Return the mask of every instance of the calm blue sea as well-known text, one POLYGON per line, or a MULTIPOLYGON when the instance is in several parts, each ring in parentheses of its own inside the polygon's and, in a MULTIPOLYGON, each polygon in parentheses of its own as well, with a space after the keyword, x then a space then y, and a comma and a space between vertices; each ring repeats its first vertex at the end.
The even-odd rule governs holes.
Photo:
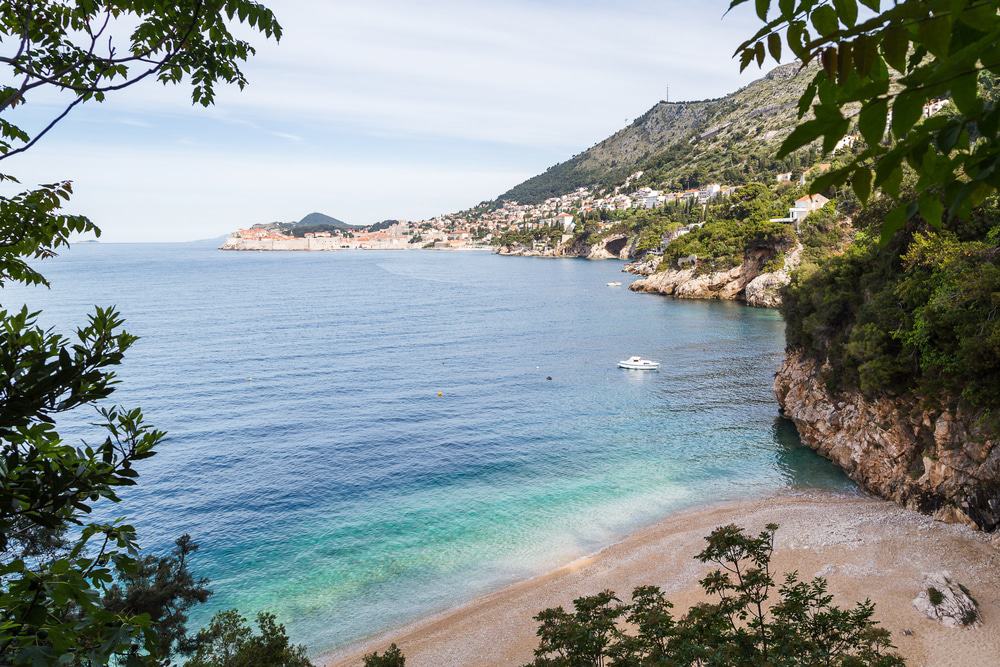
MULTIPOLYGON (((122 367, 118 402, 143 407, 149 421, 170 433, 157 456, 140 465, 141 482, 115 511, 129 514, 147 548, 163 550, 186 531, 202 546, 193 563, 199 574, 210 577, 215 594, 195 622, 222 608, 274 611, 296 641, 320 653, 594 551, 679 508, 796 487, 851 488, 839 471, 800 445, 793 428, 778 419, 770 382, 783 354, 783 325, 778 313, 729 303, 676 301, 605 286, 622 277, 620 263, 497 257, 481 252, 226 253, 198 245, 82 245, 40 266, 53 283, 52 290, 7 288, 0 292, 5 308, 25 302, 44 309, 44 322, 66 332, 96 304, 118 306, 140 339, 122 367), (634 353, 663 361, 659 373, 617 370, 616 361, 634 353)), ((74 416, 77 423, 93 421, 89 413, 74 416)))

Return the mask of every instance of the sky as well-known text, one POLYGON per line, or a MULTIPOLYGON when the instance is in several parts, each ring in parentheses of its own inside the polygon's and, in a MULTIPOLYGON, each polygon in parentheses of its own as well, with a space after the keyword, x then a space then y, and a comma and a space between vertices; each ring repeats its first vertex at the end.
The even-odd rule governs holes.
MULTIPOLYGON (((741 76, 731 53, 761 25, 750 7, 741 7, 723 18, 729 0, 534 0, 332 0, 327 2, 269 1, 285 32, 280 44, 253 37, 258 54, 243 68, 251 85, 220 90, 214 108, 192 107, 188 86, 166 87, 149 81, 112 95, 102 104, 81 105, 27 153, 8 159, 3 166, 25 185, 67 179, 75 181, 71 212, 86 214, 103 229, 102 242, 182 241, 209 238, 260 222, 295 220, 316 210, 354 224, 369 224, 385 219, 420 219, 459 210, 489 199, 616 132, 668 95, 673 102, 723 96, 762 74, 754 66, 741 76)), ((46 123, 60 108, 53 94, 34 96, 14 120, 30 131, 46 123)))

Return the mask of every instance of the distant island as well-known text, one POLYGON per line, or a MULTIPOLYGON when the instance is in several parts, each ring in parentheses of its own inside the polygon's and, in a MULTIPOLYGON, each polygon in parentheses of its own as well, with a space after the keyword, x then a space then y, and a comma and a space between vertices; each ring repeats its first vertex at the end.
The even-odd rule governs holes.
POLYGON ((311 212, 296 222, 283 222, 261 223, 233 232, 219 248, 223 250, 250 251, 327 251, 357 249, 395 250, 414 249, 458 249, 489 247, 487 234, 474 234, 465 228, 437 226, 430 222, 413 222, 391 219, 364 226, 350 224, 319 212, 311 212))

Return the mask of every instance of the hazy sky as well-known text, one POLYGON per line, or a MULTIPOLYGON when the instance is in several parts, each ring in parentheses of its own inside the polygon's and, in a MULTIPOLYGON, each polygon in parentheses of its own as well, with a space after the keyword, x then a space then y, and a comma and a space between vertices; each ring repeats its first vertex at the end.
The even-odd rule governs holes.
MULTIPOLYGON (((741 77, 731 55, 737 44, 760 26, 752 11, 743 8, 722 19, 728 0, 505 1, 467 0, 337 0, 317 2, 269 1, 286 31, 280 45, 255 39, 259 54, 244 68, 251 85, 244 91, 222 90, 215 108, 191 107, 188 88, 144 84, 110 96, 105 104, 79 108, 32 150, 2 165, 25 183, 75 180, 74 212, 86 213, 103 228, 106 241, 162 241, 207 238, 258 222, 297 219, 314 209, 360 225, 388 218, 416 219, 464 208, 495 195, 615 132, 670 93, 672 101, 722 96, 761 75, 754 67, 741 77)), ((18 119, 29 128, 55 111, 52 98, 36 97, 18 119)))

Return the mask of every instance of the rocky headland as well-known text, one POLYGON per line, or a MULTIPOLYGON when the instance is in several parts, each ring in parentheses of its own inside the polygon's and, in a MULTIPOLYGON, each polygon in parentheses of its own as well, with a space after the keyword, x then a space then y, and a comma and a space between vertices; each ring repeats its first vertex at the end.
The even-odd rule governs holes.
POLYGON ((927 407, 926 402, 915 396, 899 396, 871 399, 856 391, 830 392, 822 378, 822 370, 816 362, 792 350, 775 376, 774 389, 782 413, 794 422, 803 442, 844 469, 849 476, 867 490, 944 521, 963 523, 985 531, 1000 529, 1000 447, 995 436, 985 423, 986 414, 964 410, 927 407))
POLYGON ((704 271, 696 265, 658 271, 652 261, 634 263, 625 268, 631 272, 644 276, 630 285, 630 290, 691 299, 718 299, 743 301, 752 306, 776 308, 781 304, 781 288, 789 283, 791 273, 799 264, 803 246, 798 245, 784 256, 784 261, 780 269, 773 271, 764 271, 768 262, 781 250, 776 248, 760 248, 747 251, 742 264, 724 271, 704 271))
POLYGON ((569 258, 583 258, 593 260, 603 260, 610 259, 627 260, 635 257, 637 237, 633 235, 619 234, 613 234, 594 240, 587 240, 574 236, 567 238, 553 247, 549 246, 541 246, 537 247, 520 244, 503 245, 496 248, 496 254, 507 256, 554 257, 569 258))

